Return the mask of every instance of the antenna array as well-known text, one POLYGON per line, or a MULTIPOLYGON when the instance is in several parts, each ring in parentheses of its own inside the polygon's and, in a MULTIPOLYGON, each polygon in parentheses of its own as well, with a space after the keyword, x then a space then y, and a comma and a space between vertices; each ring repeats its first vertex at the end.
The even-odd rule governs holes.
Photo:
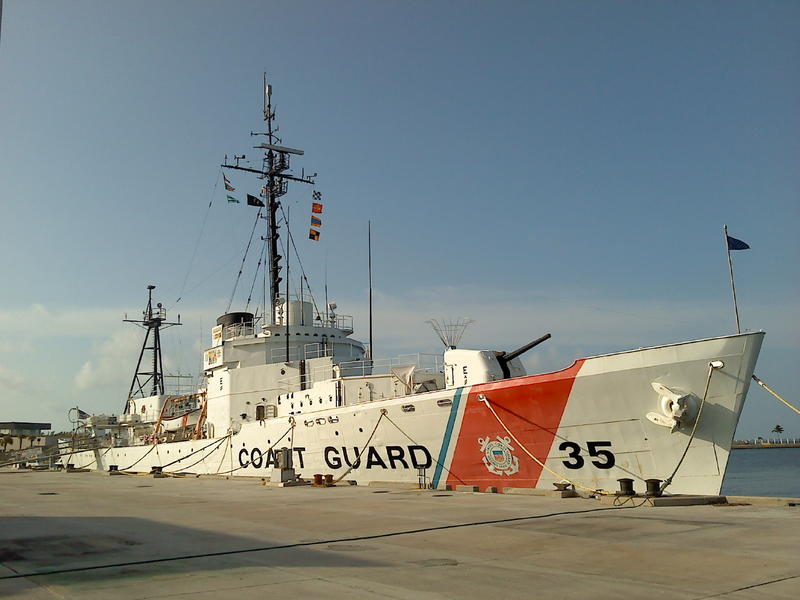
POLYGON ((461 317, 455 318, 449 318, 431 319, 427 321, 431 326, 439 338, 446 347, 452 349, 457 347, 467 327, 475 321, 461 317))

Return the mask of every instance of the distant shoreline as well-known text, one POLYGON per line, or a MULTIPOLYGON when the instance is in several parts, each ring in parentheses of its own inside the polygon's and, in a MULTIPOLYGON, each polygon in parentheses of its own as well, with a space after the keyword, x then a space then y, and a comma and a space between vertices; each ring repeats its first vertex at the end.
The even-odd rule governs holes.
POLYGON ((757 442, 733 441, 731 448, 734 449, 761 449, 784 448, 800 448, 800 442, 788 442, 784 443, 774 442, 776 443, 768 442, 757 442))

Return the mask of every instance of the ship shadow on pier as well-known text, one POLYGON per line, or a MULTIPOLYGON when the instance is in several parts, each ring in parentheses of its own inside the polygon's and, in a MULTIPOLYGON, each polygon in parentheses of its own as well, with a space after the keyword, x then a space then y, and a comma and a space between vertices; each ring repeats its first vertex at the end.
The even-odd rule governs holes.
POLYGON ((81 588, 94 594, 108 586, 109 592, 127 578, 168 579, 173 585, 175 579, 196 579, 200 575, 213 578, 213 572, 236 569, 253 570, 287 567, 302 567, 387 566, 382 562, 366 558, 372 548, 366 543, 304 545, 318 540, 301 539, 298 545, 286 540, 274 541, 262 538, 223 534, 208 530, 182 527, 148 519, 119 517, 15 517, 0 519, 0 596, 13 596, 32 583, 67 586, 71 593, 79 593, 81 588), (16 574, 36 576, 31 578, 2 579, 16 574))

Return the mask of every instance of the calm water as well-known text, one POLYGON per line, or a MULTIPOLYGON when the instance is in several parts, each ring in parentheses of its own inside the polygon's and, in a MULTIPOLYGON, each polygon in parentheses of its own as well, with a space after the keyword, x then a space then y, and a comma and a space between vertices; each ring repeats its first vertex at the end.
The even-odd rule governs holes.
POLYGON ((771 449, 740 449, 732 451, 721 494, 771 496, 800 498, 800 448, 775 448, 771 449))

